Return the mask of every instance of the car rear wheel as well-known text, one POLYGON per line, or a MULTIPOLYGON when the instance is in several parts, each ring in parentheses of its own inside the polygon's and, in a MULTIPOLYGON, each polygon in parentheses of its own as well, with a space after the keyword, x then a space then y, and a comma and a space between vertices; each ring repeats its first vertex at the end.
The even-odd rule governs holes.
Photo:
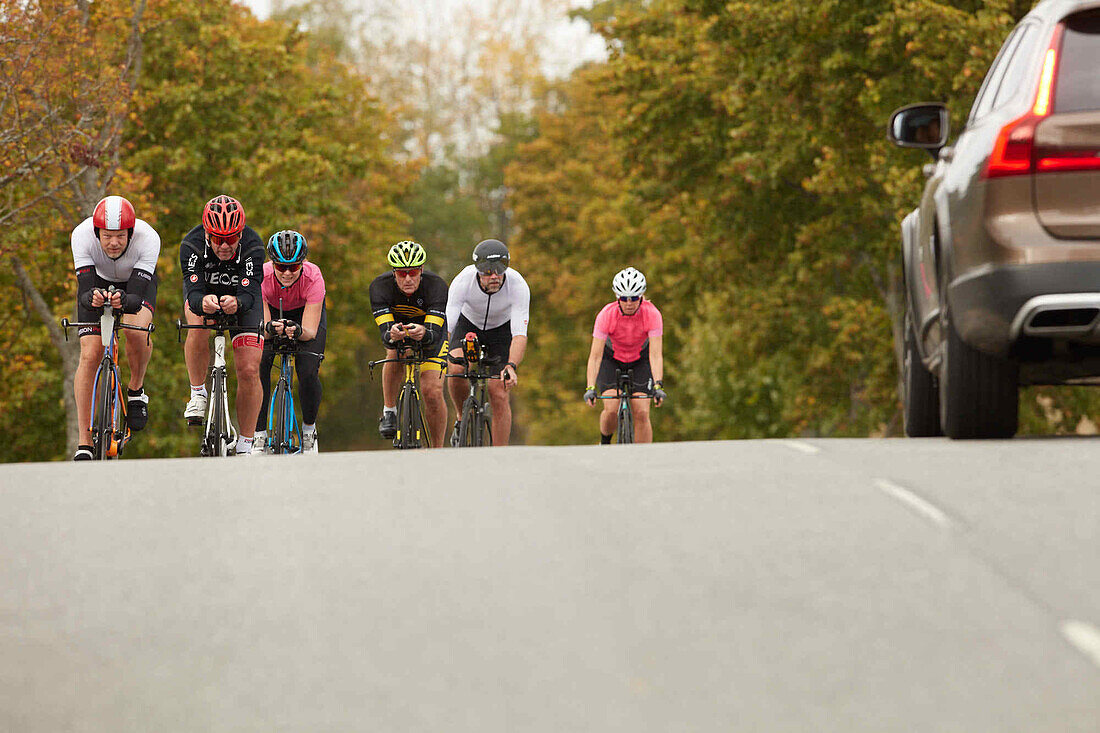
POLYGON ((944 318, 945 337, 939 382, 940 419, 943 433, 952 438, 1008 438, 1014 435, 1018 426, 1018 365, 1013 361, 992 356, 971 347, 962 340, 949 318, 944 318))
POLYGON ((911 315, 907 309, 905 317, 904 371, 903 378, 904 425, 906 435, 910 437, 933 437, 942 435, 940 424, 939 403, 939 387, 935 376, 924 367, 917 347, 915 329, 912 322, 911 315))

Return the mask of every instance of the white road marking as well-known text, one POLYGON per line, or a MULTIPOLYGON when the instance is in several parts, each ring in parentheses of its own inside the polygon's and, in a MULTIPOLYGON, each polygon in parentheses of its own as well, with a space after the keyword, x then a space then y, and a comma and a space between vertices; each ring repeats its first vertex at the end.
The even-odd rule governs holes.
POLYGON ((1087 657, 1095 666, 1100 667, 1100 630, 1088 623, 1075 620, 1064 621, 1061 627, 1061 633, 1071 644, 1087 657))
POLYGON ((820 452, 820 448, 811 444, 795 440, 782 440, 783 445, 798 451, 812 455, 820 452))
POLYGON ((909 490, 885 479, 877 479, 875 483, 878 488, 893 497, 902 502, 922 515, 940 526, 945 528, 950 527, 951 521, 944 512, 933 504, 909 490))

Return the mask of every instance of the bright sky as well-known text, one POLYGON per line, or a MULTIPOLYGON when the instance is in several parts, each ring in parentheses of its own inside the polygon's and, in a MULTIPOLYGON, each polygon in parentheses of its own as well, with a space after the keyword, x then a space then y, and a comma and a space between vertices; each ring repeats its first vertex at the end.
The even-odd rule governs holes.
MULTIPOLYGON (((570 20, 563 12, 560 20, 553 22, 547 33, 548 44, 543 53, 543 72, 552 76, 565 76, 578 65, 586 61, 607 58, 603 39, 593 33, 585 22, 578 20, 570 20)), ((405 26, 407 33, 412 36, 430 35, 434 29, 448 27, 447 20, 466 8, 482 12, 487 6, 485 0, 418 0, 413 4, 404 6, 399 23, 405 26)), ((271 11, 271 0, 240 0, 260 17, 266 17, 271 11)), ((378 0, 353 0, 366 11, 379 6, 378 0)), ((576 6, 591 4, 582 0, 558 0, 564 5, 576 6)), ((540 7, 540 3, 536 0, 526 3, 521 0, 516 0, 515 6, 540 7)), ((287 5, 293 4, 293 0, 282 0, 287 5)), ((393 8, 388 2, 382 4, 388 8, 393 8)))

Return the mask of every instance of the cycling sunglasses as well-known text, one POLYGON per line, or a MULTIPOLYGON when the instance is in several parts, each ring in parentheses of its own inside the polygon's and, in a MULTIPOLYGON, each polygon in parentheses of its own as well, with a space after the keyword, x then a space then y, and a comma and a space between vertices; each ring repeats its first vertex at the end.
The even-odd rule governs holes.
POLYGON ((422 272, 422 267, 415 267, 413 268, 394 268, 393 272, 395 276, 409 278, 413 277, 422 272))
POLYGON ((476 269, 482 274, 489 274, 502 275, 506 270, 509 264, 499 261, 492 261, 488 262, 481 262, 476 265, 476 269))
POLYGON ((237 234, 225 236, 213 234, 207 235, 211 244, 218 245, 235 245, 240 241, 241 235, 237 234))
POLYGON ((617 299, 620 301, 627 302, 635 302, 641 300, 643 296, 640 295, 636 296, 621 296, 617 299))
POLYGON ((290 264, 273 263, 274 270, 284 273, 290 272, 291 273, 296 272, 302 267, 302 263, 290 264))

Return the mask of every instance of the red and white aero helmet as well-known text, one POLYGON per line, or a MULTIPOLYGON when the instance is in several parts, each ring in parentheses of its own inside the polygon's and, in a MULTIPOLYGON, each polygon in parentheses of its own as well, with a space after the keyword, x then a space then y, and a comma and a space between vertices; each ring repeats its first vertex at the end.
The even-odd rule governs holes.
POLYGON ((231 236, 243 231, 245 224, 245 212, 239 201, 227 195, 220 195, 210 200, 205 206, 202 218, 203 226, 207 233, 220 236, 231 236))
POLYGON ((98 234, 98 229, 116 230, 130 230, 134 228, 136 219, 134 208, 128 200, 120 196, 111 195, 104 198, 97 203, 93 213, 93 225, 98 234))

